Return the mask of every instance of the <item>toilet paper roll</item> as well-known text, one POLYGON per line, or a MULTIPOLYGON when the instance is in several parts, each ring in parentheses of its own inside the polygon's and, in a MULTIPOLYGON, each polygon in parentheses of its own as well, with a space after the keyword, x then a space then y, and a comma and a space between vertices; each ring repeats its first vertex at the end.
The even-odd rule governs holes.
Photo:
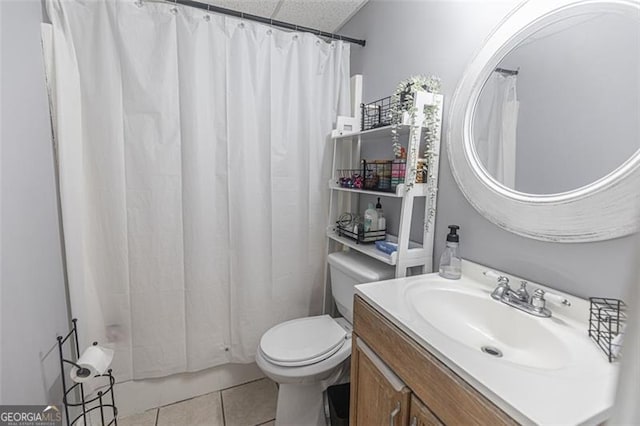
POLYGON ((113 359, 114 351, 111 349, 102 347, 94 344, 86 349, 76 363, 77 365, 72 368, 70 372, 71 379, 76 382, 85 382, 97 375, 104 374, 107 370, 113 359))

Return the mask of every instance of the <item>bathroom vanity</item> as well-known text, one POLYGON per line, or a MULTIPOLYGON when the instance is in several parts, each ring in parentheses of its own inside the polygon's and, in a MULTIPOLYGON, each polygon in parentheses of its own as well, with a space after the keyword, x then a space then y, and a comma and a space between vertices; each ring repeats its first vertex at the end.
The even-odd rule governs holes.
POLYGON ((357 295, 355 301, 354 333, 358 336, 353 342, 352 356, 351 409, 351 425, 370 425, 388 417, 393 425, 487 424, 496 425, 517 424, 514 420, 484 397, 425 349, 419 345, 357 295), (380 364, 380 360, 396 373, 405 379, 406 385, 397 386, 380 364), (367 342, 368 347, 363 345, 362 341, 367 342))
MULTIPOLYGON (((588 301, 564 294, 571 307, 547 302, 552 318, 533 316, 491 298, 496 282, 482 274, 491 269, 463 260, 463 279, 446 281, 435 273, 356 286, 351 379, 351 403, 350 424, 432 425, 451 424, 505 425, 516 424, 599 424, 607 419, 612 405, 618 365, 609 363, 587 335, 588 301)), ((538 284, 529 283, 530 288, 551 290, 538 284)), ((520 283, 519 278, 504 274, 514 283, 520 283)))

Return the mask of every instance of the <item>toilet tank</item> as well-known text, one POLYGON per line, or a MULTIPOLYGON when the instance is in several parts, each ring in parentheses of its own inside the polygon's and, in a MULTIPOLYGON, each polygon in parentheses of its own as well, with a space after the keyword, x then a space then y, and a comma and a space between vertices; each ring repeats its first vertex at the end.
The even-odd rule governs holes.
POLYGON ((353 320, 353 306, 354 286, 358 284, 395 278, 395 268, 378 261, 370 257, 352 250, 347 252, 336 252, 328 255, 328 261, 330 269, 331 285, 333 298, 341 315, 351 323, 353 320))

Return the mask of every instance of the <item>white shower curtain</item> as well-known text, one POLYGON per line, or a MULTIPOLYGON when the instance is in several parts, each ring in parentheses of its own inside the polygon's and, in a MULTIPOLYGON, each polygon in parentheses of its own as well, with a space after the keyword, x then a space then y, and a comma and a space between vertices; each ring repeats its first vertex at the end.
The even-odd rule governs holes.
POLYGON ((483 88, 480 101, 475 116, 477 134, 473 135, 476 142, 476 151, 479 158, 488 173, 497 181, 509 188, 515 189, 516 169, 516 138, 519 103, 517 97, 517 77, 513 75, 504 75, 498 72, 494 72, 483 88))
POLYGON ((47 7, 52 22, 48 74, 59 160, 61 193, 72 313, 78 318, 83 341, 98 340, 115 348, 114 372, 119 380, 158 377, 233 362, 252 363, 260 335, 272 325, 287 319, 321 313, 328 171, 328 136, 337 114, 349 113, 349 45, 338 42, 327 44, 311 34, 288 33, 250 22, 206 13, 200 10, 163 3, 144 2, 140 8, 133 0, 104 1, 82 0, 50 0, 47 7))

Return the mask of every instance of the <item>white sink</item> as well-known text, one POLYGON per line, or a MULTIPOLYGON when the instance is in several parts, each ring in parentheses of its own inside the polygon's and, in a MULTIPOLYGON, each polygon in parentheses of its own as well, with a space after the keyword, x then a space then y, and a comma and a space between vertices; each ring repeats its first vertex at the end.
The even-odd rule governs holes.
MULTIPOLYGON (((553 317, 539 318, 490 298, 497 283, 482 274, 491 268, 463 260, 461 280, 447 280, 434 273, 366 284, 356 285, 356 294, 373 306, 389 320, 518 422, 525 425, 540 424, 544 425, 599 424, 607 420, 614 399, 618 365, 609 362, 588 335, 589 301, 561 293, 572 305, 563 306, 546 301, 553 317), (491 355, 494 350, 503 356, 491 355)), ((537 288, 547 291, 555 290, 530 282, 530 293, 537 288)), ((518 283, 521 278, 502 273, 513 283, 518 283)))
POLYGON ((463 344, 476 349, 485 356, 492 356, 505 361, 529 367, 552 370, 564 367, 571 361, 570 348, 554 333, 553 326, 558 326, 548 318, 539 318, 508 306, 491 298, 488 293, 472 289, 463 289, 457 281, 447 285, 426 286, 415 284, 408 287, 406 293, 407 301, 415 313, 442 333, 463 344))

